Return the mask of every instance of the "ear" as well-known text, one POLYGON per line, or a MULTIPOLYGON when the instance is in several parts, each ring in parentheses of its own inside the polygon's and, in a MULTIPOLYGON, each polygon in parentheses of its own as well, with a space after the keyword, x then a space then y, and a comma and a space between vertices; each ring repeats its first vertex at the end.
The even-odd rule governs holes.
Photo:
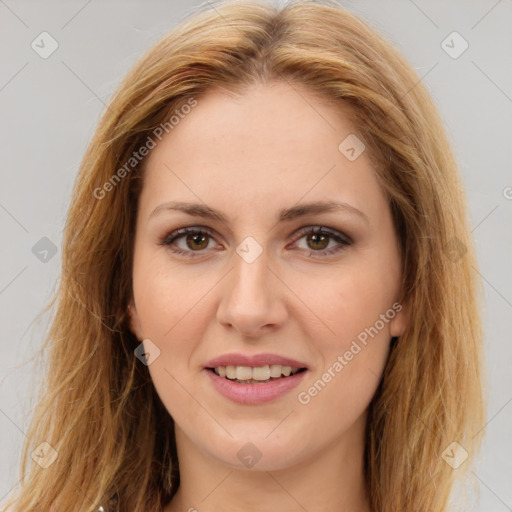
POLYGON ((395 316, 391 319, 390 324, 390 333, 392 337, 400 337, 404 333, 410 322, 410 309, 408 304, 403 304, 399 302, 395 302, 391 309, 395 312, 395 316))
POLYGON ((141 325, 137 310, 133 299, 129 300, 128 307, 129 327, 132 332, 137 338, 141 342, 143 338, 141 325))

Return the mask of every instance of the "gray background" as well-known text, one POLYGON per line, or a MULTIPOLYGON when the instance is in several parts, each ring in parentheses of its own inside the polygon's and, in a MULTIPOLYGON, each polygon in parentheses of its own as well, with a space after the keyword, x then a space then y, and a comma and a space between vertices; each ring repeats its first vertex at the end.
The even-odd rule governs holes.
MULTIPOLYGON (((59 270, 61 236, 72 184, 80 161, 107 99, 135 60, 197 5, 198 1, 30 1, 0 0, 1 67, 0 72, 0 174, 0 232, 1 238, 0 301, 2 357, 0 363, 0 503, 4 502, 18 483, 19 456, 32 408, 31 388, 39 377, 28 360, 41 343, 47 322, 35 320, 53 291, 59 270), (58 42, 58 49, 45 60, 31 48, 31 43, 45 30, 58 42), (58 248, 56 254, 36 257, 31 248, 45 236, 58 248)), ((419 74, 439 106, 457 156, 469 200, 471 219, 485 288, 484 318, 487 366, 490 392, 487 434, 481 458, 469 474, 467 485, 478 484, 481 500, 471 510, 490 512, 512 511, 512 376, 512 346, 509 339, 512 325, 512 287, 510 226, 512 219, 512 0, 449 1, 403 0, 388 1, 361 0, 340 2, 367 20, 402 51, 419 74), (469 48, 455 60, 446 53, 440 43, 455 30, 469 43, 469 48)))

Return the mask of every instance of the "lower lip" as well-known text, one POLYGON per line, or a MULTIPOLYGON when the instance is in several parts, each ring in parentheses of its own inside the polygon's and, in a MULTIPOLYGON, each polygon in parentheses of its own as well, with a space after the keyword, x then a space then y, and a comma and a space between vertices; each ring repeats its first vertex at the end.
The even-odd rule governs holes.
POLYGON ((284 395, 299 384, 307 372, 307 370, 297 373, 288 377, 282 378, 265 383, 251 384, 241 384, 227 379, 218 375, 212 371, 205 369, 217 391, 225 397, 237 403, 249 405, 259 404, 269 402, 278 398, 284 395))

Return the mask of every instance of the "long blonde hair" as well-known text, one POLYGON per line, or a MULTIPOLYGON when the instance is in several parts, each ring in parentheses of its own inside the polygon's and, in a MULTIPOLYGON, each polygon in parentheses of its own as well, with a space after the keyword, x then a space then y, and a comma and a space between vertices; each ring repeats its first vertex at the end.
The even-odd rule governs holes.
POLYGON ((201 9, 160 41, 131 70, 110 101, 84 157, 76 181, 63 239, 61 280, 54 300, 52 325, 42 349, 48 356, 45 380, 23 450, 20 490, 5 509, 26 512, 77 510, 91 511, 115 496, 119 510, 160 511, 180 485, 172 419, 156 394, 147 369, 133 354, 139 343, 128 327, 127 306, 131 293, 132 248, 138 195, 142 185, 143 160, 113 182, 116 173, 177 108, 215 87, 242 94, 251 83, 278 80, 307 86, 312 93, 348 108, 359 137, 364 141, 390 205, 402 248, 403 281, 401 302, 406 304, 412 318, 405 334, 394 342, 380 386, 369 408, 365 457, 366 483, 373 512, 444 512, 455 478, 468 468, 480 445, 485 411, 482 389, 482 337, 478 305, 479 283, 475 280, 477 265, 467 223, 467 209, 456 164, 438 110, 415 72, 398 51, 365 22, 333 2, 298 1, 280 8, 256 2, 218 3, 214 9, 201 9), (58 455, 46 469, 33 462, 26 477, 28 456, 45 441, 58 455), (445 460, 461 447, 469 453, 469 459, 457 471, 445 460))

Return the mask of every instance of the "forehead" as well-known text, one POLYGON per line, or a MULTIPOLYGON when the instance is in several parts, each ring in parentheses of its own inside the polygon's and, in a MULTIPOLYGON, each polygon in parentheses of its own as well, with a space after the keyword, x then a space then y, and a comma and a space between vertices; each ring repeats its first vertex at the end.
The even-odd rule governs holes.
POLYGON ((337 139, 354 131, 353 127, 349 120, 349 107, 340 105, 334 106, 334 103, 319 97, 304 86, 282 82, 274 82, 265 84, 254 84, 243 93, 235 95, 223 90, 213 89, 197 99, 197 106, 179 120, 179 124, 171 130, 174 147, 179 145, 182 152, 195 150, 191 156, 196 159, 217 156, 226 162, 233 155, 239 158, 241 153, 253 157, 272 159, 277 162, 283 159, 299 158, 303 154, 309 154, 312 150, 317 151, 321 145, 325 151, 331 144, 331 151, 337 152, 337 139))
POLYGON ((220 90, 212 90, 197 99, 197 103, 153 149, 147 160, 145 182, 140 205, 174 200, 203 201, 220 210, 234 206, 240 211, 259 204, 265 207, 275 204, 277 208, 305 199, 314 200, 351 199, 355 207, 361 207, 366 199, 373 203, 382 196, 369 160, 364 152, 354 160, 349 160, 340 148, 342 142, 355 135, 355 129, 344 109, 310 92, 307 88, 282 82, 252 85, 244 94, 235 96, 220 90))

